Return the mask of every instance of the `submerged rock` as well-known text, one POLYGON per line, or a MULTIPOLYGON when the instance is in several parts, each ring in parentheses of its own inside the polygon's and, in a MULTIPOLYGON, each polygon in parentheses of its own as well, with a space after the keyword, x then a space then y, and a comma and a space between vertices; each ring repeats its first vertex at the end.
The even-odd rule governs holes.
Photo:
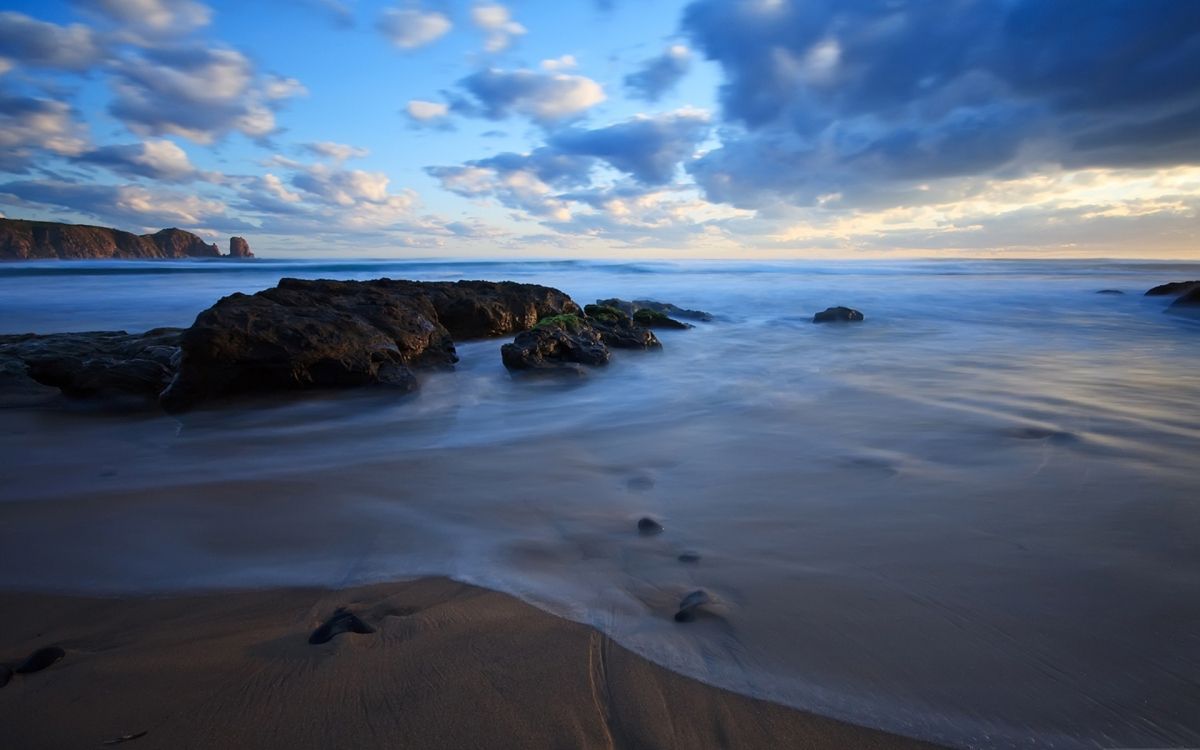
POLYGON ((634 323, 647 328, 680 329, 686 329, 691 327, 690 325, 676 320, 661 312, 654 310, 643 308, 635 311, 633 317, 634 323))
POLYGON ((1123 291, 1116 289, 1101 289, 1096 292, 1096 294, 1109 295, 1124 295, 1123 291))
POLYGON ((561 315, 545 319, 529 330, 518 334, 514 341, 501 347, 503 365, 512 372, 544 374, 555 373, 577 375, 583 374, 582 366, 603 366, 609 362, 610 353, 597 331, 581 317, 574 315, 561 315))
POLYGON ((712 322, 713 316, 709 313, 698 310, 685 309, 673 304, 644 299, 629 301, 616 298, 597 300, 596 305, 618 309, 631 318, 639 310, 648 310, 680 318, 705 322, 712 322))
POLYGON ((418 387, 413 368, 453 366, 457 359, 453 337, 470 338, 504 335, 528 328, 546 316, 578 313, 580 308, 561 291, 535 285, 487 281, 421 282, 392 280, 346 281, 282 279, 277 287, 251 295, 233 294, 201 313, 182 337, 180 368, 161 398, 164 408, 177 412, 209 398, 246 392, 379 386, 406 393, 418 387))
POLYGON ((1200 280, 1193 280, 1191 281, 1171 282, 1154 287, 1146 292, 1145 296, 1175 296, 1184 294, 1200 287, 1200 280))
POLYGON ((844 322, 863 322, 864 316, 860 311, 850 308, 842 306, 828 308, 821 312, 814 314, 813 323, 844 322))
POLYGON ((171 379, 179 349, 181 329, 161 328, 141 334, 129 334, 123 331, 33 335, 0 336, 0 374, 6 398, 25 392, 34 393, 29 385, 56 388, 69 397, 104 397, 126 395, 155 399, 171 379))
POLYGON ((641 517, 637 523, 637 528, 640 534, 645 535, 656 535, 664 532, 664 528, 661 523, 654 519, 649 517, 641 517))
POLYGON ((713 602, 712 598, 705 590, 699 589, 689 593, 681 600, 678 610, 674 616, 675 622, 689 622, 695 619, 695 613, 697 609, 713 602))
POLYGON ((1177 312, 1182 311, 1196 311, 1200 310, 1200 285, 1181 296, 1177 299, 1169 306, 1168 310, 1177 312))

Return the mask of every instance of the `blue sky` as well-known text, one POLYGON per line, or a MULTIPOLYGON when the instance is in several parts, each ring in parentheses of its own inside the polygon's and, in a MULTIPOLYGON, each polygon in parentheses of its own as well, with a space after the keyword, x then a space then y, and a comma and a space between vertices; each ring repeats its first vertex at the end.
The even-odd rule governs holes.
POLYGON ((140 231, 178 225, 215 239, 241 233, 262 256, 729 257, 1020 256, 1197 257, 1200 198, 1200 3, 1170 0, 626 0, 563 2, 373 2, 369 0, 41 0, 0 3, 0 210, 5 216, 96 223, 140 231))

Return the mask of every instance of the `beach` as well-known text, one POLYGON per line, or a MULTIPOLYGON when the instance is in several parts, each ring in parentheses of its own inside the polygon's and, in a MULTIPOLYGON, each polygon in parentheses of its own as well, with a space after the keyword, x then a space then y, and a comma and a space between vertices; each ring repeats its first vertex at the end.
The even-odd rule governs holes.
POLYGON ((558 287, 582 304, 606 297, 654 298, 713 314, 690 329, 659 331, 662 351, 614 353, 611 364, 572 381, 514 379, 499 361, 500 338, 458 342, 455 369, 420 373, 420 390, 401 397, 352 390, 230 399, 180 414, 58 398, 0 408, 0 598, 0 662, 14 667, 40 646, 61 646, 66 658, 0 688, 0 723, 20 747, 93 745, 146 730, 135 746, 469 746, 894 747, 911 738, 951 747, 1185 747, 1200 741, 1200 649, 1192 624, 1200 620, 1200 509, 1197 505, 1200 383, 1194 368, 1196 321, 1164 313, 1168 300, 1141 296, 1152 285, 1200 276, 1196 264, 965 261, 913 263, 258 262, 234 265, 183 263, 29 263, 0 267, 0 317, 4 333, 183 327, 224 294, 272 287, 281 278, 509 279, 558 287), (310 646, 308 636, 341 605, 376 629, 310 646), (840 303, 864 311, 863 323, 814 326, 813 313, 840 303), (700 589, 710 598, 691 622, 674 621, 681 600, 700 589), (643 517, 662 525, 661 534, 639 533, 643 517))
POLYGON ((128 736, 129 747, 170 748, 472 747, 671 748, 711 747, 923 748, 931 745, 857 727, 716 689, 649 664, 593 629, 551 616, 507 596, 441 578, 342 590, 292 589, 161 598, 105 599, 35 595, 3 596, 2 658, 51 642, 61 644, 67 656, 43 672, 16 676, 0 696, 0 720, 7 748, 99 747, 128 736), (344 633, 325 644, 309 644, 309 634, 339 606, 357 611, 376 631, 369 634, 344 633))

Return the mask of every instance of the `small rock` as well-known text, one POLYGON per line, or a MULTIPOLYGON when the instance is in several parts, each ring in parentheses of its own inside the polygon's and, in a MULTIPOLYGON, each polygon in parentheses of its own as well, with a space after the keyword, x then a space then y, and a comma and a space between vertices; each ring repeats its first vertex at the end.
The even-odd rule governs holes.
POLYGON ((864 316, 861 312, 851 308, 840 306, 828 308, 825 310, 814 315, 813 322, 817 323, 840 322, 860 322, 864 320, 864 316))
POLYGON ((695 619, 695 612, 698 608, 706 605, 712 603, 713 599, 706 591, 701 589, 690 592, 681 601, 678 610, 674 616, 675 622, 689 622, 695 619))
POLYGON ((314 631, 308 639, 308 643, 314 645, 326 643, 338 635, 348 632, 360 634, 368 634, 376 632, 373 628, 362 621, 358 616, 343 608, 338 608, 328 620, 314 631))
POLYGON ((657 521, 648 517, 642 517, 637 523, 638 532, 644 535, 655 535, 663 533, 664 527, 657 521))
POLYGON ((698 553, 690 551, 686 551, 680 554, 679 554, 677 558, 679 562, 691 564, 697 563, 701 560, 701 556, 698 553))
POLYGON ((1123 291, 1116 289, 1103 289, 1097 291, 1096 294, 1111 295, 1122 295, 1125 293, 1123 291))
POLYGON ((61 647, 53 646, 39 649, 32 654, 14 671, 18 674, 32 674, 46 669, 65 657, 65 652, 61 647))

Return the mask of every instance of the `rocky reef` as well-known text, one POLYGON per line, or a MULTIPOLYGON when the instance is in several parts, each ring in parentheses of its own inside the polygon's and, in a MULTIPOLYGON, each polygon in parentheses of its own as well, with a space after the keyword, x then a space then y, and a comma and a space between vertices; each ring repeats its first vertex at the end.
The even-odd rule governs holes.
POLYGON ((585 368, 609 363, 611 349, 654 350, 663 346, 642 320, 660 326, 688 328, 661 312, 639 309, 631 316, 615 306, 588 305, 585 312, 562 291, 540 285, 487 281, 423 282, 383 279, 371 281, 304 280, 284 278, 277 286, 252 294, 231 294, 199 314, 189 329, 157 329, 137 335, 120 331, 0 336, 0 406, 33 404, 60 397, 113 399, 157 404, 176 413, 215 399, 241 394, 322 389, 374 387, 405 394, 418 388, 417 370, 452 368, 457 361, 456 341, 518 334, 500 349, 503 363, 512 373, 583 373, 585 368))
MULTIPOLYGON (((217 245, 208 243, 195 234, 176 228, 164 229, 152 234, 138 235, 113 228, 0 218, 0 260, 69 259, 153 259, 216 258, 223 257, 217 245)), ((241 241, 236 254, 233 240, 230 245, 231 255, 238 257, 253 257, 244 239, 234 238, 241 241)))

